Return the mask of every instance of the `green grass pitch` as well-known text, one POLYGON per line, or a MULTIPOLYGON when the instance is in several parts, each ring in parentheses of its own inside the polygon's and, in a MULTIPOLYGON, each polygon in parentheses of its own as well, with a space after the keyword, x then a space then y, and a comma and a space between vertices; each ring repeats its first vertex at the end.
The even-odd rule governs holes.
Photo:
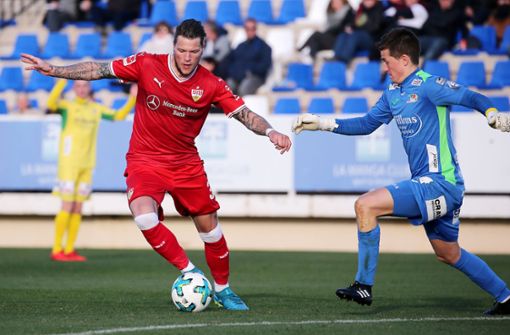
MULTIPOLYGON (((116 250, 83 250, 89 261, 85 263, 56 263, 49 260, 49 251, 38 249, 0 249, 0 334, 43 334, 88 334, 347 334, 509 334, 510 317, 485 319, 481 313, 492 304, 492 299, 457 271, 436 261, 433 255, 413 255, 381 254, 374 292, 374 304, 369 307, 341 301, 335 295, 336 288, 350 284, 356 268, 356 255, 341 253, 270 252, 255 252, 235 251, 231 252, 231 286, 252 308, 247 312, 227 312, 211 304, 206 311, 194 314, 177 311, 170 300, 169 289, 179 273, 151 250, 138 251, 116 250)), ((483 256, 504 280, 510 282, 510 256, 483 256)), ((209 276, 202 252, 192 251, 189 256, 209 276)))

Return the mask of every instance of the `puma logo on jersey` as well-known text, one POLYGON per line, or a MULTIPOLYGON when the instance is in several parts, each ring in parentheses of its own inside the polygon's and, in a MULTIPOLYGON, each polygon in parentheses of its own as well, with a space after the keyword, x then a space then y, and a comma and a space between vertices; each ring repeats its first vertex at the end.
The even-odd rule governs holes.
POLYGON ((160 81, 155 77, 153 77, 153 80, 157 83, 160 88, 162 88, 162 84, 164 83, 164 80, 160 81))

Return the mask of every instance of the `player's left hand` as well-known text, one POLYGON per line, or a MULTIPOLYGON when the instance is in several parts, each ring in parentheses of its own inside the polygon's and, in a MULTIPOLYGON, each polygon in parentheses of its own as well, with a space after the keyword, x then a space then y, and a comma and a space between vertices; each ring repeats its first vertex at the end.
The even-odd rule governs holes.
POLYGON ((492 111, 487 115, 487 119, 489 124, 492 128, 497 129, 503 132, 510 132, 510 113, 503 113, 496 111, 492 111))
POLYGON ((270 141, 274 144, 276 149, 280 151, 280 155, 290 150, 292 143, 289 137, 283 134, 282 134, 275 130, 271 130, 268 135, 270 141))

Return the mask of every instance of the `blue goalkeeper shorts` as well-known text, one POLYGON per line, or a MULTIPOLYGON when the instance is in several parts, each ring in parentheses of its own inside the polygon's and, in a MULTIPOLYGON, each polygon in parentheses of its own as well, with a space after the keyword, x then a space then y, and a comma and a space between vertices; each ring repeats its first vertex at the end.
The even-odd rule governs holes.
POLYGON ((393 215, 399 217, 406 217, 415 225, 423 225, 430 240, 437 239, 448 242, 452 242, 457 241, 459 230, 459 219, 460 209, 463 200, 464 190, 463 186, 456 186, 446 181, 442 175, 427 175, 400 182, 386 187, 391 194, 394 201, 394 206, 393 215))

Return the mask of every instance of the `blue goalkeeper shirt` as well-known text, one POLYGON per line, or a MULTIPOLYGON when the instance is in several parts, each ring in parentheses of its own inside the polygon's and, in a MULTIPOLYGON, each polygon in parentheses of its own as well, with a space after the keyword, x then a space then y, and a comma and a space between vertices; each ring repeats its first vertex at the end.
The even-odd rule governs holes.
POLYGON ((491 102, 487 97, 463 87, 452 81, 426 73, 422 70, 418 69, 412 73, 400 84, 391 83, 385 90, 379 100, 365 116, 357 118, 335 120, 339 126, 333 132, 348 135, 359 135, 370 134, 384 123, 387 124, 394 119, 401 133, 411 172, 413 178, 430 174, 441 174, 448 182, 460 186, 464 184, 463 179, 457 159, 456 150, 452 140, 450 118, 450 106, 456 104, 475 109, 483 113, 488 109, 493 107, 491 102))

